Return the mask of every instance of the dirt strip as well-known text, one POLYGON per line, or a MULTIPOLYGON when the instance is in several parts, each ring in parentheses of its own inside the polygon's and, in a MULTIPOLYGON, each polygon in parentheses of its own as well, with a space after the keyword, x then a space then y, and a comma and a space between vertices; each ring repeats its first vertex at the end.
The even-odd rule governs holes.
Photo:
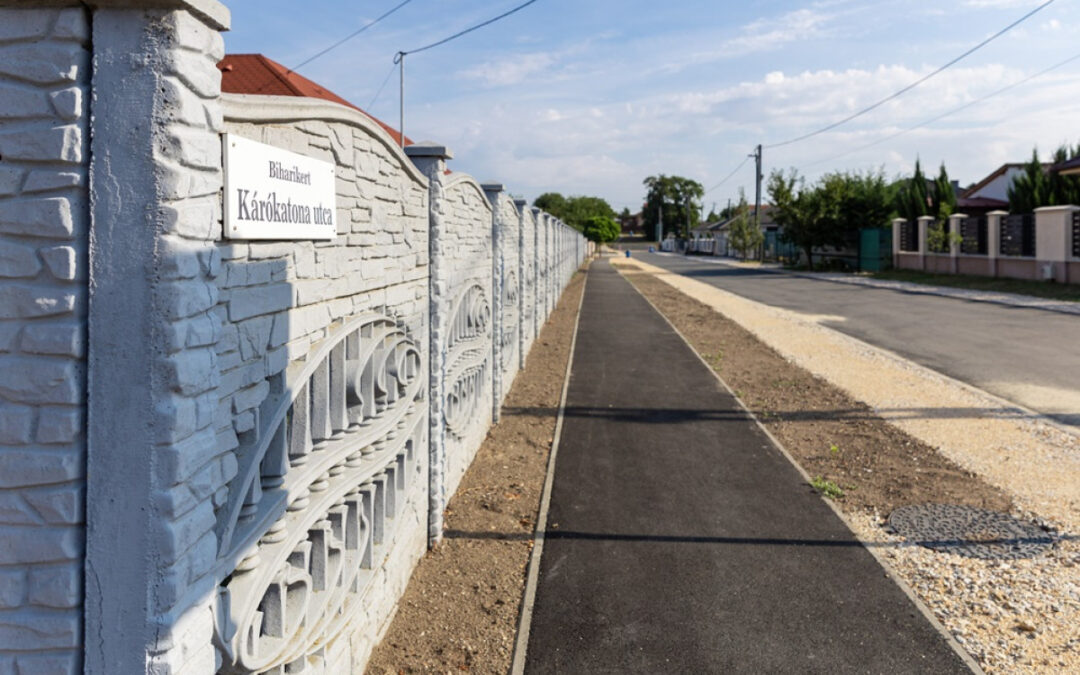
POLYGON ((376 675, 406 673, 504 673, 509 672, 528 562, 575 322, 584 284, 584 273, 575 275, 532 347, 524 370, 518 373, 504 405, 500 422, 493 426, 445 512, 445 540, 423 558, 414 572, 390 628, 368 663, 367 673, 376 675))
MULTIPOLYGON (((884 519, 896 507, 914 504, 951 503, 1008 511, 1020 517, 1047 516, 1059 523, 1070 519, 1075 503, 1067 499, 1047 514, 1031 513, 1030 505, 1041 500, 1024 493, 1025 513, 1017 509, 1017 492, 1009 487, 1031 485, 1027 480, 1003 485, 955 461, 953 457, 888 420, 845 387, 811 372, 786 353, 782 354, 768 345, 795 343, 808 353, 836 351, 836 343, 821 337, 826 330, 799 317, 741 299, 710 287, 696 289, 693 281, 638 262, 619 261, 621 270, 676 326, 823 490, 828 489, 858 536, 884 554, 885 559, 988 673, 1045 673, 1080 672, 1080 542, 1067 531, 1050 552, 1031 559, 1005 561, 973 559, 910 545, 886 528, 884 519), (726 310, 735 307, 740 323, 728 319, 726 310), (756 327, 753 333, 740 326, 746 322, 756 327)), ((932 424, 951 427, 937 432, 949 439, 979 421, 936 417, 924 406, 920 429, 932 424)), ((889 370, 880 368, 848 374, 887 389, 889 370)), ((1068 494, 1078 475, 1055 478, 1068 494)), ((862 366, 853 358, 848 369, 862 366)))

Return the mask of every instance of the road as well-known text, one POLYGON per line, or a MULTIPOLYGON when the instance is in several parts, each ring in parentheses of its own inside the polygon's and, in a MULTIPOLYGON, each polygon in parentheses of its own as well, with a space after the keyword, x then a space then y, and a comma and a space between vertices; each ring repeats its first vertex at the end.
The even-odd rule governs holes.
POLYGON ((819 323, 873 345, 886 349, 917 363, 1045 415, 1061 423, 1080 429, 1080 316, 923 294, 853 285, 772 272, 753 270, 691 257, 653 254, 637 249, 632 254, 646 262, 695 279, 758 302, 812 316, 819 323))

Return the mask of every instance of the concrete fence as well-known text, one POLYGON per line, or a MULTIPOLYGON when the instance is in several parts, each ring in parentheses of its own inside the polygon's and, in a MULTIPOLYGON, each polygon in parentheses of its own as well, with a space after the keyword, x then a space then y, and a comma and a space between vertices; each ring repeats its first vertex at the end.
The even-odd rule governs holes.
POLYGON ((431 142, 400 148, 381 126, 356 110, 321 100, 221 94, 218 69, 230 13, 214 0, 0 0, 0 673, 360 673, 421 554, 441 536, 443 511, 485 436, 541 327, 592 245, 557 219, 449 167, 451 151, 431 142), (232 137, 250 139, 331 163, 335 169, 336 237, 321 242, 226 239, 223 228, 223 141, 232 137))
POLYGON ((964 274, 1032 280, 1051 280, 1063 283, 1080 283, 1080 207, 1071 205, 1038 208, 1033 214, 1011 216, 1006 211, 992 211, 982 218, 975 218, 962 214, 953 214, 942 228, 950 235, 942 251, 932 251, 929 242, 929 233, 935 225, 933 216, 924 216, 913 222, 897 219, 892 222, 894 268, 951 274, 964 274))

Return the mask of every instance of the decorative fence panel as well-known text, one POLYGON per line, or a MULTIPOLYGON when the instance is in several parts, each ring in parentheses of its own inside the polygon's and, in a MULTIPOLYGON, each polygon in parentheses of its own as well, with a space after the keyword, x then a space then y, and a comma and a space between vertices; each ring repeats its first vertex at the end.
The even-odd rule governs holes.
POLYGON ((918 233, 918 225, 916 221, 907 221, 900 224, 900 252, 918 252, 919 248, 918 233))
POLYGON ((1076 211, 1072 213, 1071 230, 1071 255, 1075 258, 1080 258, 1080 211, 1076 211))
POLYGON ((966 217, 960 222, 959 230, 962 240, 960 246, 960 253, 967 255, 988 255, 988 217, 984 215, 977 217, 966 217))
POLYGON ((1000 255, 1018 257, 1035 257, 1035 214, 1014 214, 1001 218, 1000 229, 1000 255))

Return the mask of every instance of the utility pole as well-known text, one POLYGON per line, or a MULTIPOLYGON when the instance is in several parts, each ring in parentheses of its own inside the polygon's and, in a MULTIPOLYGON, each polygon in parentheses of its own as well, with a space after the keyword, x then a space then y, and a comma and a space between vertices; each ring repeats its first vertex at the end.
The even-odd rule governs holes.
POLYGON ((400 147, 403 151, 405 144, 404 117, 405 76, 404 75, 404 61, 406 53, 400 50, 395 58, 399 64, 399 81, 400 85, 399 90, 399 138, 400 147))
POLYGON ((756 169, 755 180, 756 184, 755 193, 755 207, 754 211, 755 225, 760 230, 761 183, 762 185, 762 147, 759 143, 756 147, 754 155, 756 162, 756 169))
POLYGON ((663 205, 663 198, 661 196, 658 208, 658 220, 656 228, 656 238, 658 251, 661 247, 663 227, 662 225, 663 213, 662 207, 663 205))
POLYGON ((687 221, 686 222, 686 245, 685 254, 688 255, 690 251, 691 223, 691 199, 690 195, 687 195, 686 200, 687 221))

